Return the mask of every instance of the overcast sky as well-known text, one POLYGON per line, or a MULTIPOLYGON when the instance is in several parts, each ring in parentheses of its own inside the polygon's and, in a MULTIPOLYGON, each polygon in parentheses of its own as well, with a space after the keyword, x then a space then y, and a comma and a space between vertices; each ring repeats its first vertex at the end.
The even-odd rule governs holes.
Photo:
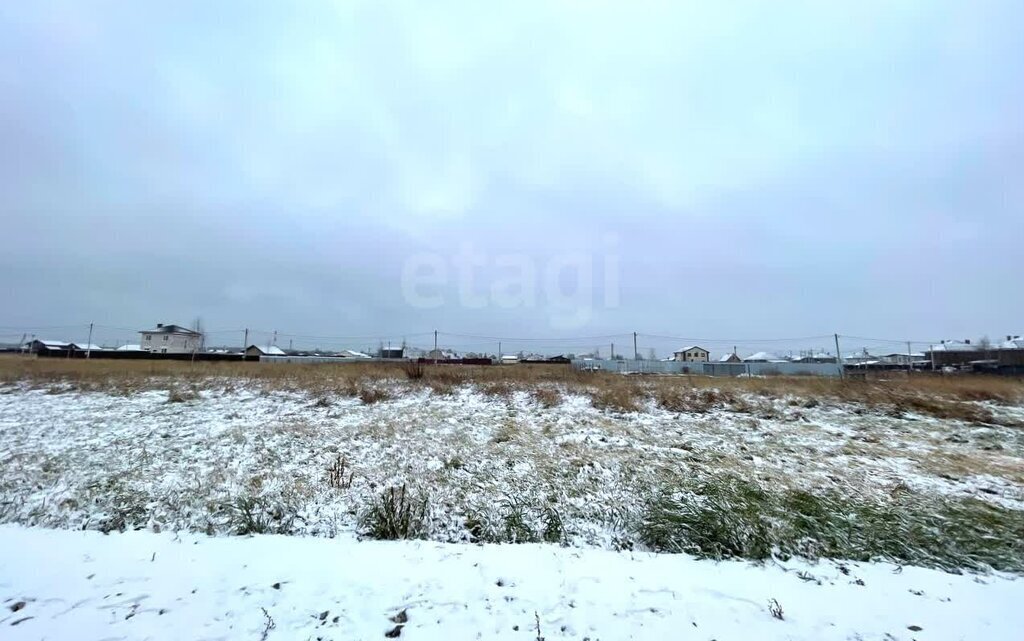
POLYGON ((202 317, 207 329, 257 328, 301 335, 393 337, 434 330, 497 337, 595 336, 631 332, 723 340, 839 334, 919 340, 1024 333, 1024 5, 1019 2, 551 2, 477 3, 373 2, 297 3, 103 2, 0 3, 0 280, 4 286, 0 335, 30 328, 94 323, 129 329, 202 317), (520 304, 495 292, 514 278, 531 281, 520 304), (583 258, 593 268, 589 284, 579 277, 583 258))

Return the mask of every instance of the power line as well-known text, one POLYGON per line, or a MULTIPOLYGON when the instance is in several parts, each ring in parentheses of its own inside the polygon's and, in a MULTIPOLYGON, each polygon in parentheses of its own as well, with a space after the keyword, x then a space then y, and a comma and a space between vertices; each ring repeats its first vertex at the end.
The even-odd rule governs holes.
POLYGON ((632 334, 627 333, 603 335, 599 336, 573 337, 536 338, 516 337, 504 337, 463 334, 443 332, 439 332, 440 335, 481 340, 498 341, 529 342, 538 341, 587 341, 604 340, 632 336, 632 334))
POLYGON ((873 342, 892 343, 897 343, 904 344, 908 342, 914 343, 931 344, 936 344, 942 341, 937 340, 909 339, 889 339, 873 338, 844 335, 839 335, 841 338, 873 342))
POLYGON ((40 330, 44 331, 47 330, 70 329, 80 329, 88 326, 88 323, 81 323, 83 324, 58 326, 0 326, 0 329, 7 329, 21 331, 40 330))
MULTIPOLYGON (((410 344, 436 334, 447 347, 490 349, 500 341, 507 347, 521 346, 536 349, 583 350, 599 345, 603 348, 609 342, 628 342, 633 338, 637 350, 642 345, 644 349, 658 346, 657 341, 674 341, 704 344, 752 347, 759 345, 790 344, 794 345, 833 339, 833 334, 778 338, 703 338, 655 334, 625 332, 599 335, 546 337, 530 336, 511 337, 431 330, 414 332, 382 332, 360 335, 317 335, 276 331, 277 337, 292 339, 299 343, 318 342, 322 344, 375 342, 400 338, 410 344)), ((66 331, 70 333, 88 328, 88 323, 66 325, 32 326, 0 326, 0 330, 36 333, 66 331)), ((938 340, 866 337, 849 335, 838 335, 844 340, 883 344, 939 344, 938 340)), ((275 334, 275 330, 233 328, 207 330, 203 333, 212 336, 241 334, 247 330, 250 337, 275 334)), ((95 328, 105 334, 112 331, 138 333, 142 330, 135 328, 96 324, 95 328)), ((17 336, 13 333, 3 336, 17 336)))
MULTIPOLYGON (((415 337, 424 337, 433 335, 433 331, 426 332, 406 333, 380 333, 372 335, 356 336, 319 336, 299 334, 293 334, 285 332, 277 331, 278 336, 285 336, 293 338, 297 338, 313 340, 376 340, 386 339, 389 337, 402 337, 406 338, 415 337)), ((272 334, 277 330, 253 329, 248 330, 253 333, 272 334)), ((239 328, 238 332, 244 331, 239 328)))
POLYGON ((730 342, 755 344, 759 343, 780 342, 796 342, 818 340, 832 338, 831 334, 790 338, 743 339, 733 338, 724 338, 718 339, 670 336, 639 333, 638 336, 643 337, 667 340, 687 341, 713 343, 725 343, 730 342))

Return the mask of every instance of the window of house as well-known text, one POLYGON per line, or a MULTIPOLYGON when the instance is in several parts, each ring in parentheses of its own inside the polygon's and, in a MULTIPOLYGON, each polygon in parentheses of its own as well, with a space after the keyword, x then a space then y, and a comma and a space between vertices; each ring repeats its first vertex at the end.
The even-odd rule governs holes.
POLYGON ((163 340, 164 342, 168 341, 168 336, 164 335, 166 336, 163 336, 163 340))
POLYGON ((151 335, 146 335, 145 338, 146 341, 151 341, 152 337, 151 335))

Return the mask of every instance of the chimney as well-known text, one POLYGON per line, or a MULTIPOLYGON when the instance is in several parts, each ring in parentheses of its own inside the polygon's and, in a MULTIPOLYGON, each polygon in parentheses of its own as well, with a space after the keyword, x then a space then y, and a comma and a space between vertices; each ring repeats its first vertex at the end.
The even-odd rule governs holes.
POLYGON ((971 344, 970 339, 966 339, 964 340, 965 344, 969 345, 971 344))
POLYGON ((162 323, 158 323, 157 326, 157 328, 163 328, 163 324, 162 323))

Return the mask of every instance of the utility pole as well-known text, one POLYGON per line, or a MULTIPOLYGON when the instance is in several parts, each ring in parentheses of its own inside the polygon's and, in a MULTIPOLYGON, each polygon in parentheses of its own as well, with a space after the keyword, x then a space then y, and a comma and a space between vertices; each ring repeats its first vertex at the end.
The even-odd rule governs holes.
POLYGON ((639 361, 640 359, 638 350, 637 345, 637 332, 633 332, 634 351, 635 353, 634 360, 639 361))
POLYGON ((907 341, 908 369, 907 367, 908 375, 912 373, 913 364, 913 360, 911 346, 911 342, 907 341))
POLYGON ((24 332, 19 343, 19 352, 24 352, 25 350, 25 340, 27 336, 24 332))
POLYGON ((93 323, 91 322, 89 326, 89 335, 87 345, 86 356, 87 360, 91 358, 91 351, 93 328, 93 323))
POLYGON ((502 344, 499 340, 498 345, 498 364, 500 365, 502 361, 502 344))
POLYGON ((244 328, 244 335, 242 347, 243 359, 246 350, 248 346, 248 338, 249 332, 248 328, 244 328))
POLYGON ((434 335, 433 364, 437 365, 438 333, 435 328, 434 335))
POLYGON ((293 339, 289 339, 289 351, 293 351, 293 339))
POLYGON ((273 334, 272 345, 276 346, 277 336, 277 330, 274 330, 273 334))
POLYGON ((610 348, 610 356, 611 360, 615 361, 614 343, 611 343, 610 348))
POLYGON ((840 378, 845 378, 843 359, 841 354, 839 340, 837 332, 834 336, 836 351, 837 355, 836 360, 839 368, 840 378))

